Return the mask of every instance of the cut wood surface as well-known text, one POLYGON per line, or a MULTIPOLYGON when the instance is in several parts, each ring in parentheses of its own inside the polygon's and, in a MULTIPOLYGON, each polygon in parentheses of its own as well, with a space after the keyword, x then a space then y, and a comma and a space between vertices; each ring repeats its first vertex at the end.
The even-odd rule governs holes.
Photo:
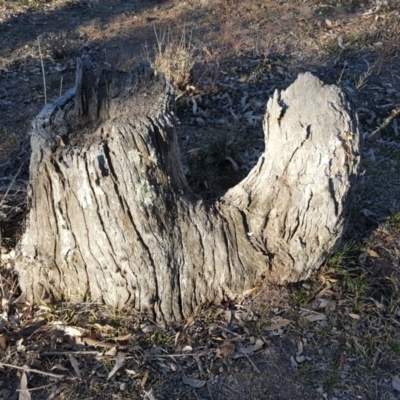
POLYGON ((128 72, 96 71, 88 59, 83 58, 78 65, 76 86, 56 101, 47 105, 34 121, 31 139, 32 150, 28 199, 30 208, 25 231, 19 246, 17 262, 21 288, 29 300, 58 299, 77 301, 89 299, 118 307, 129 305, 140 311, 149 312, 158 320, 169 321, 186 317, 200 304, 234 299, 246 290, 265 282, 282 284, 307 278, 339 243, 344 230, 359 166, 360 143, 357 122, 344 93, 334 86, 327 86, 309 73, 301 74, 287 90, 275 93, 268 103, 264 121, 265 151, 254 168, 245 179, 214 202, 205 202, 190 191, 183 173, 174 125, 172 85, 143 62, 128 72))

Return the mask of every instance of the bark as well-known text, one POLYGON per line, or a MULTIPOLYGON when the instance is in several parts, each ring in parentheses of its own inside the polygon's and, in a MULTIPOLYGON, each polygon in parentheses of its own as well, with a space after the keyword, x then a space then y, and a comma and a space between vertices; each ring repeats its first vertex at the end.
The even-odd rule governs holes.
POLYGON ((29 195, 30 210, 26 223, 26 229, 19 246, 17 262, 21 288, 29 300, 48 299, 79 301, 90 298, 117 307, 128 305, 164 321, 177 320, 189 315, 198 304, 233 299, 242 292, 263 282, 282 283, 295 282, 306 278, 319 267, 341 239, 358 171, 360 145, 357 124, 346 97, 337 87, 324 85, 309 73, 303 74, 285 91, 275 93, 268 103, 264 122, 265 152, 247 177, 212 204, 203 201, 192 193, 183 175, 174 124, 172 85, 144 63, 126 73, 111 71, 95 72, 88 59, 83 59, 78 66, 76 86, 55 102, 46 106, 33 123, 29 195))

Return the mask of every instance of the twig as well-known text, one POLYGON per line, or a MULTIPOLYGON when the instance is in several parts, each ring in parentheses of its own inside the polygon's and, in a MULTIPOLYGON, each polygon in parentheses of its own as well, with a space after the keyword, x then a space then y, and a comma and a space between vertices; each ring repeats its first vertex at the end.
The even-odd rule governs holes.
POLYGON ((250 358, 247 353, 243 350, 241 346, 240 346, 239 350, 248 360, 253 367, 253 368, 255 371, 255 372, 259 373, 261 372, 258 368, 250 358))
POLYGON ((63 76, 61 76, 60 85, 60 90, 59 95, 61 98, 62 93, 63 81, 63 76))
POLYGON ((0 367, 6 367, 16 369, 39 374, 52 377, 55 378, 61 379, 65 377, 65 375, 63 375, 55 374, 39 370, 33 369, 26 367, 22 367, 4 363, 0 362, 0 367))
POLYGON ((60 381, 56 381, 49 384, 36 387, 32 388, 18 389, 16 389, 17 392, 26 391, 24 390, 30 391, 34 391, 42 389, 53 386, 54 385, 58 383, 60 381))
POLYGON ((371 133, 367 138, 367 140, 372 140, 380 131, 388 126, 396 117, 400 115, 400 104, 398 104, 391 112, 389 116, 384 120, 382 124, 371 133))
POLYGON ((41 63, 42 70, 43 82, 44 92, 45 102, 45 106, 47 103, 47 95, 46 82, 44 66, 42 54, 41 50, 40 41, 39 37, 38 36, 38 41, 39 51, 41 63))
POLYGON ((153 356, 147 356, 145 357, 151 359, 164 358, 171 358, 190 357, 195 357, 207 355, 211 353, 212 351, 213 350, 209 350, 207 351, 196 353, 177 354, 168 354, 153 356))
POLYGON ((46 351, 39 354, 42 356, 54 356, 73 355, 98 355, 102 353, 98 351, 46 351))
POLYGON ((341 81, 345 70, 347 66, 347 62, 345 61, 340 75, 336 83, 338 85, 339 85, 341 81))
POLYGON ((7 189, 6 193, 2 196, 0 203, 0 208, 3 204, 4 200, 7 196, 9 192, 10 191, 12 186, 19 174, 22 168, 25 163, 24 161, 20 166, 17 172, 14 176, 10 184, 7 189))

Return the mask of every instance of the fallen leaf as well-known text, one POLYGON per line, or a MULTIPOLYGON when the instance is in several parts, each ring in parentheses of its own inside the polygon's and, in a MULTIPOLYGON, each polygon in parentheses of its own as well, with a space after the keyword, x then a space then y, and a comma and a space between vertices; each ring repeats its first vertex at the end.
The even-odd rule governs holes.
POLYGON ((326 315, 324 314, 310 314, 305 316, 304 315, 304 320, 305 319, 310 322, 322 321, 326 319, 326 315))
POLYGON ((339 359, 339 367, 343 367, 344 364, 346 364, 346 358, 344 354, 341 354, 340 358, 339 359))
POLYGON ((397 375, 392 377, 392 385, 395 390, 400 391, 400 379, 399 375, 397 375))
POLYGON ((149 371, 145 371, 143 374, 143 377, 141 381, 141 387, 143 391, 144 389, 149 375, 149 371))
POLYGON ((128 333, 130 334, 122 335, 124 336, 119 336, 111 338, 112 340, 117 341, 125 341, 131 338, 132 336, 132 334, 128 333))
POLYGON ((22 374, 20 383, 19 400, 31 400, 31 395, 28 389, 28 381, 26 373, 25 374, 25 370, 22 374))
POLYGON ((357 320, 360 319, 360 315, 352 313, 347 314, 353 319, 357 320))
POLYGON ((247 290, 246 290, 239 295, 241 296, 239 297, 244 298, 248 296, 254 292, 257 288, 255 287, 247 290))
POLYGON ((232 157, 228 156, 227 157, 226 155, 225 160, 230 162, 234 171, 237 172, 238 172, 239 168, 237 163, 234 161, 232 157))
POLYGON ((184 328, 185 330, 192 325, 193 325, 194 321, 195 323, 195 318, 192 316, 190 316, 187 320, 184 326, 184 328))
POLYGON ((104 354, 107 356, 116 356, 118 351, 117 352, 117 347, 115 346, 111 348, 104 354))
POLYGON ((232 317, 232 311, 230 310, 225 310, 224 315, 226 324, 229 325, 231 321, 232 317))
POLYGON ((57 370, 65 371, 69 371, 68 368, 65 367, 60 364, 55 364, 50 370, 50 371, 57 370))
POLYGON ((326 307, 332 301, 331 299, 323 298, 319 298, 315 300, 314 300, 312 304, 312 307, 315 309, 322 309, 326 307))
POLYGON ((279 329, 288 325, 291 321, 292 320, 285 319, 281 317, 275 317, 277 318, 273 318, 272 321, 273 323, 267 327, 266 328, 267 331, 271 331, 279 329))
POLYGON ((82 377, 81 372, 79 368, 79 364, 77 360, 71 355, 69 355, 69 359, 72 366, 74 370, 77 377, 80 378, 82 377))
POLYGON ((128 375, 132 375, 133 378, 137 377, 142 374, 137 371, 129 369, 125 369, 125 371, 128 375))
POLYGON ((231 355, 235 352, 236 348, 235 344, 231 341, 227 340, 225 340, 221 346, 217 349, 217 354, 225 358, 229 357, 231 355))
POLYGON ((77 328, 70 326, 64 326, 57 329, 65 332, 64 333, 72 338, 73 337, 81 337, 83 333, 83 331, 77 328))
POLYGON ((197 380, 199 379, 190 378, 185 375, 183 375, 182 378, 182 380, 185 384, 190 386, 194 388, 200 388, 204 386, 206 382, 207 381, 197 380))
POLYGON ((368 255, 371 257, 375 258, 379 258, 380 257, 374 250, 370 249, 368 251, 368 255))
POLYGON ((25 352, 26 348, 23 344, 23 339, 21 339, 17 341, 17 351, 20 352, 25 352))
POLYGON ((108 380, 123 366, 126 355, 127 354, 123 352, 119 352, 117 356, 116 363, 114 367, 110 372, 107 379, 108 380))
POLYGON ((251 354, 259 350, 263 347, 264 343, 262 341, 262 344, 258 343, 252 345, 244 346, 241 349, 242 352, 246 354, 251 354))
POLYGON ((5 335, 3 334, 1 334, 0 337, 0 348, 4 350, 7 348, 7 340, 5 335))
POLYGON ((153 391, 152 387, 147 393, 144 389, 144 393, 145 395, 144 400, 157 400, 157 399, 153 392, 153 391))
POLYGON ((97 323, 96 323, 92 325, 94 326, 92 327, 94 327, 98 330, 103 332, 107 332, 112 331, 115 329, 109 325, 105 324, 107 325, 101 325, 97 323))
POLYGON ((297 351, 296 355, 299 356, 303 353, 303 343, 301 339, 300 339, 297 344, 298 351, 297 351))
POLYGON ((177 347, 180 335, 180 332, 178 331, 175 336, 174 341, 174 347, 176 350, 176 346, 177 347))
POLYGON ((188 353, 193 351, 193 348, 189 345, 185 345, 182 349, 182 353, 188 353))
POLYGON ((300 364, 304 362, 305 362, 306 359, 304 355, 297 355, 295 358, 296 363, 300 364))
POLYGON ((85 337, 81 339, 83 340, 83 342, 88 346, 93 346, 105 348, 112 348, 116 345, 114 343, 99 341, 101 340, 97 340, 86 337, 85 337))

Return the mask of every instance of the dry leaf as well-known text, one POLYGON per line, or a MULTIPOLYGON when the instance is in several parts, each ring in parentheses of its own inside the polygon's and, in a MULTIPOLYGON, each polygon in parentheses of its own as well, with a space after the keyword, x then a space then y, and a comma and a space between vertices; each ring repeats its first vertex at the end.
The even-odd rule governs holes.
POLYGON ((326 315, 324 314, 310 314, 306 316, 304 316, 304 320, 305 319, 310 322, 322 321, 326 319, 326 315))
POLYGON ((303 343, 301 339, 298 342, 297 346, 298 350, 296 354, 298 356, 300 356, 303 352, 303 343))
POLYGON ((301 363, 305 362, 306 359, 304 355, 298 355, 295 357, 295 361, 299 364, 301 364, 301 363))
POLYGON ((235 344, 232 342, 228 340, 225 340, 221 346, 217 349, 217 354, 225 358, 229 357, 231 355, 235 352, 236 348, 235 344))
POLYGON ((7 313, 2 313, 4 314, 0 315, 0 331, 4 329, 6 326, 8 322, 8 317, 7 313))
POLYGON ((272 321, 273 322, 270 326, 266 327, 267 332, 268 331, 271 331, 279 329, 288 325, 291 321, 292 320, 285 319, 281 317, 275 317, 277 318, 273 318, 272 321))
POLYGON ((206 382, 207 381, 197 380, 199 379, 190 378, 185 375, 183 375, 182 378, 182 380, 185 384, 190 386, 194 388, 200 388, 204 386, 206 382))
POLYGON ((180 336, 180 332, 178 331, 175 336, 174 341, 174 346, 175 350, 178 344, 178 341, 180 336))
POLYGON ((234 171, 237 172, 238 172, 239 168, 237 163, 234 161, 232 157, 228 156, 227 157, 226 155, 225 160, 230 162, 234 171))
POLYGON ((357 320, 360 319, 360 315, 352 313, 347 314, 353 319, 357 320))
POLYGON ((319 298, 315 300, 314 300, 312 304, 312 307, 315 309, 322 309, 329 305, 332 301, 331 299, 323 298, 319 298))
POLYGON ((256 287, 246 290, 239 295, 241 296, 239 297, 244 298, 252 294, 257 288, 256 287))
POLYGON ((143 391, 144 389, 148 378, 149 372, 150 371, 145 371, 143 374, 143 377, 141 381, 141 387, 143 391))
POLYGON ((55 364, 50 370, 50 371, 57 370, 65 371, 69 371, 69 369, 65 367, 60 364, 55 364))
POLYGON ((31 395, 28 389, 28 381, 26 373, 25 374, 25 370, 22 374, 20 383, 19 400, 31 400, 31 395))
POLYGON ((346 364, 346 358, 344 354, 341 354, 340 358, 339 359, 339 367, 343 367, 344 364, 346 364))
POLYGON ((224 314, 225 320, 228 326, 230 324, 232 317, 232 311, 230 310, 225 310, 224 314))
POLYGON ((25 352, 26 348, 22 343, 23 343, 23 339, 21 339, 17 341, 17 351, 20 352, 25 352))
POLYGON ((7 348, 7 340, 5 335, 3 334, 1 334, 0 337, 0 348, 4 350, 7 348))
POLYGON ((107 325, 101 325, 97 323, 93 324, 93 327, 100 331, 105 332, 113 331, 115 329, 111 326, 106 324, 107 325))
POLYGON ((193 351, 193 348, 189 345, 185 345, 182 349, 182 353, 189 353, 193 351))
POLYGON ((368 251, 368 255, 371 257, 375 258, 379 258, 380 257, 374 250, 370 249, 368 251))
POLYGON ((133 377, 135 377, 139 375, 140 375, 142 374, 137 371, 130 369, 125 369, 125 372, 129 375, 133 375, 133 377))
POLYGON ((299 367, 298 366, 297 362, 296 361, 293 356, 290 357, 291 365, 295 368, 299 367))
POLYGON ((124 336, 119 336, 111 338, 109 338, 115 341, 125 341, 131 338, 132 336, 132 334, 128 333, 130 334, 122 335, 124 336))
POLYGON ((145 400, 157 400, 157 399, 153 392, 153 391, 152 387, 148 392, 144 391, 145 396, 144 399, 145 400))
POLYGON ((77 360, 71 355, 69 355, 69 359, 72 366, 74 370, 77 377, 80 378, 81 378, 81 372, 79 368, 79 364, 77 360))
POLYGON ((88 346, 93 346, 111 349, 112 348, 116 345, 114 343, 99 341, 101 340, 97 340, 86 337, 85 337, 81 339, 83 340, 83 342, 88 346))
POLYGON ((69 326, 64 326, 57 329, 63 331, 65 334, 71 337, 81 337, 83 333, 83 330, 81 330, 75 327, 69 326))
POLYGON ((395 390, 400 391, 400 379, 399 375, 397 375, 392 377, 392 385, 395 390))
POLYGON ((123 366, 126 355, 127 354, 123 352, 119 352, 117 356, 116 363, 114 367, 110 372, 107 379, 108 380, 123 366))
POLYGON ((117 348, 118 347, 114 346, 105 353, 106 356, 116 356, 118 351, 117 352, 117 348))
POLYGON ((196 319, 192 316, 190 316, 187 320, 184 326, 184 328, 185 330, 192 325, 193 325, 193 324, 195 320, 196 319))
POLYGON ((243 346, 241 349, 242 352, 246 354, 251 354, 259 350, 263 347, 264 343, 263 342, 260 344, 261 343, 257 343, 253 345, 243 346))

